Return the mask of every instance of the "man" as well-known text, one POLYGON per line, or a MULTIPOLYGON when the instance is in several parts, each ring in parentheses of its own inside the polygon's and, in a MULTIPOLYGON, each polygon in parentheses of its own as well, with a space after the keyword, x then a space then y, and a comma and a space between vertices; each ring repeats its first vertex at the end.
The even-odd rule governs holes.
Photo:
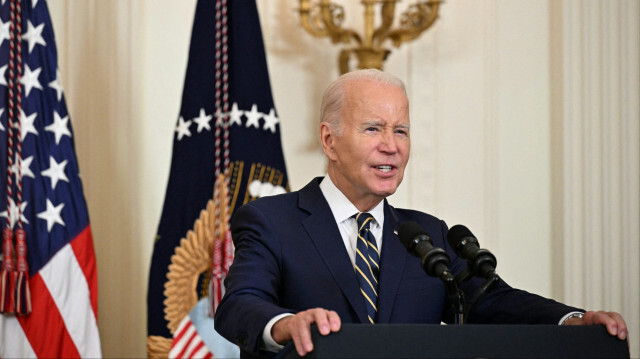
MULTIPOLYGON (((401 182, 409 156, 410 136, 409 105, 403 83, 390 74, 370 69, 356 71, 343 75, 330 85, 323 96, 321 110, 320 137, 322 148, 328 160, 327 176, 315 179, 300 191, 256 200, 237 210, 232 221, 232 232, 236 250, 234 262, 225 281, 226 293, 217 310, 215 324, 219 333, 240 346, 243 357, 269 355, 293 339, 298 354, 302 356, 314 349, 310 339, 310 323, 316 323, 322 335, 338 331, 342 323, 453 323, 453 315, 442 280, 425 275, 418 259, 405 250, 393 231, 401 224, 410 221, 418 223, 430 236, 435 246, 445 249, 452 261, 451 268, 455 274, 466 268, 466 262, 457 257, 445 240, 448 228, 444 222, 425 213, 391 207, 384 198, 394 193, 401 182)), ((468 323, 604 324, 611 335, 626 339, 627 325, 618 313, 586 312, 511 287, 501 282, 473 306, 467 319, 468 323)), ((462 288, 470 297, 484 281, 477 279, 462 283, 462 288)))

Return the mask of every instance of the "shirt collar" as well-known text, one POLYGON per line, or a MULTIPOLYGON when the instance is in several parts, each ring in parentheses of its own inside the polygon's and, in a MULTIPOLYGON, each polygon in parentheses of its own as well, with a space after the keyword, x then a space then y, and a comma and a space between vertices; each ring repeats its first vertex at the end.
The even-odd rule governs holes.
MULTIPOLYGON (((349 219, 353 215, 359 212, 359 211, 335 185, 327 173, 324 177, 320 184, 320 188, 324 196, 328 203, 337 224, 349 219)), ((379 201, 381 202, 370 211, 368 211, 373 217, 377 224, 377 225, 382 226, 384 219, 384 201, 379 201)))

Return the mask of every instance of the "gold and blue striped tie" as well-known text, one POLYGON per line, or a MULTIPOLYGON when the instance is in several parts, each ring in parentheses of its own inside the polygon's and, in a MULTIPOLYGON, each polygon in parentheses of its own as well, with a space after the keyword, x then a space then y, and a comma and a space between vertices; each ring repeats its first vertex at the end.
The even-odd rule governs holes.
POLYGON ((370 224, 373 219, 372 215, 368 213, 359 213, 353 216, 356 220, 358 229, 358 234, 355 261, 355 268, 367 309, 369 321, 374 324, 376 320, 377 306, 378 278, 379 268, 379 254, 375 238, 370 231, 370 224))

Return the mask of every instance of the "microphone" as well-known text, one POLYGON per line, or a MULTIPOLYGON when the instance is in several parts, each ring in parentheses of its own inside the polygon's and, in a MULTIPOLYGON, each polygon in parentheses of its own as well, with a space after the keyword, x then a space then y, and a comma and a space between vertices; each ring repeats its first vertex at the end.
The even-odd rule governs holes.
POLYGON ((434 247, 430 238, 421 226, 414 222, 406 222, 399 226, 397 233, 400 240, 409 253, 420 258, 423 268, 428 275, 443 278, 452 276, 449 269, 450 262, 450 258, 442 248, 434 247))
POLYGON ((453 248, 457 255, 466 260, 472 272, 477 276, 487 278, 496 277, 495 270, 497 263, 496 257, 486 249, 480 249, 478 241, 468 228, 462 225, 456 225, 449 229, 447 236, 447 241, 453 248))

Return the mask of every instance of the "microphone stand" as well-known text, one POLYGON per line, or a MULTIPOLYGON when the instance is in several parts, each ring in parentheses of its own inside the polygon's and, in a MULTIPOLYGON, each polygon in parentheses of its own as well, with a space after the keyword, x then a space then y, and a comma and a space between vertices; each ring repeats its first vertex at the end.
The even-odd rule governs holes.
POLYGON ((481 298, 486 294, 489 289, 490 289, 500 281, 500 278, 496 272, 493 271, 487 275, 487 278, 483 285, 479 288, 471 299, 464 313, 467 314, 470 312, 472 306, 481 298))
POLYGON ((465 311, 464 308, 464 293, 460 290, 454 277, 450 271, 446 270, 441 274, 440 279, 444 282, 447 294, 452 306, 454 314, 454 324, 464 324, 465 311))

